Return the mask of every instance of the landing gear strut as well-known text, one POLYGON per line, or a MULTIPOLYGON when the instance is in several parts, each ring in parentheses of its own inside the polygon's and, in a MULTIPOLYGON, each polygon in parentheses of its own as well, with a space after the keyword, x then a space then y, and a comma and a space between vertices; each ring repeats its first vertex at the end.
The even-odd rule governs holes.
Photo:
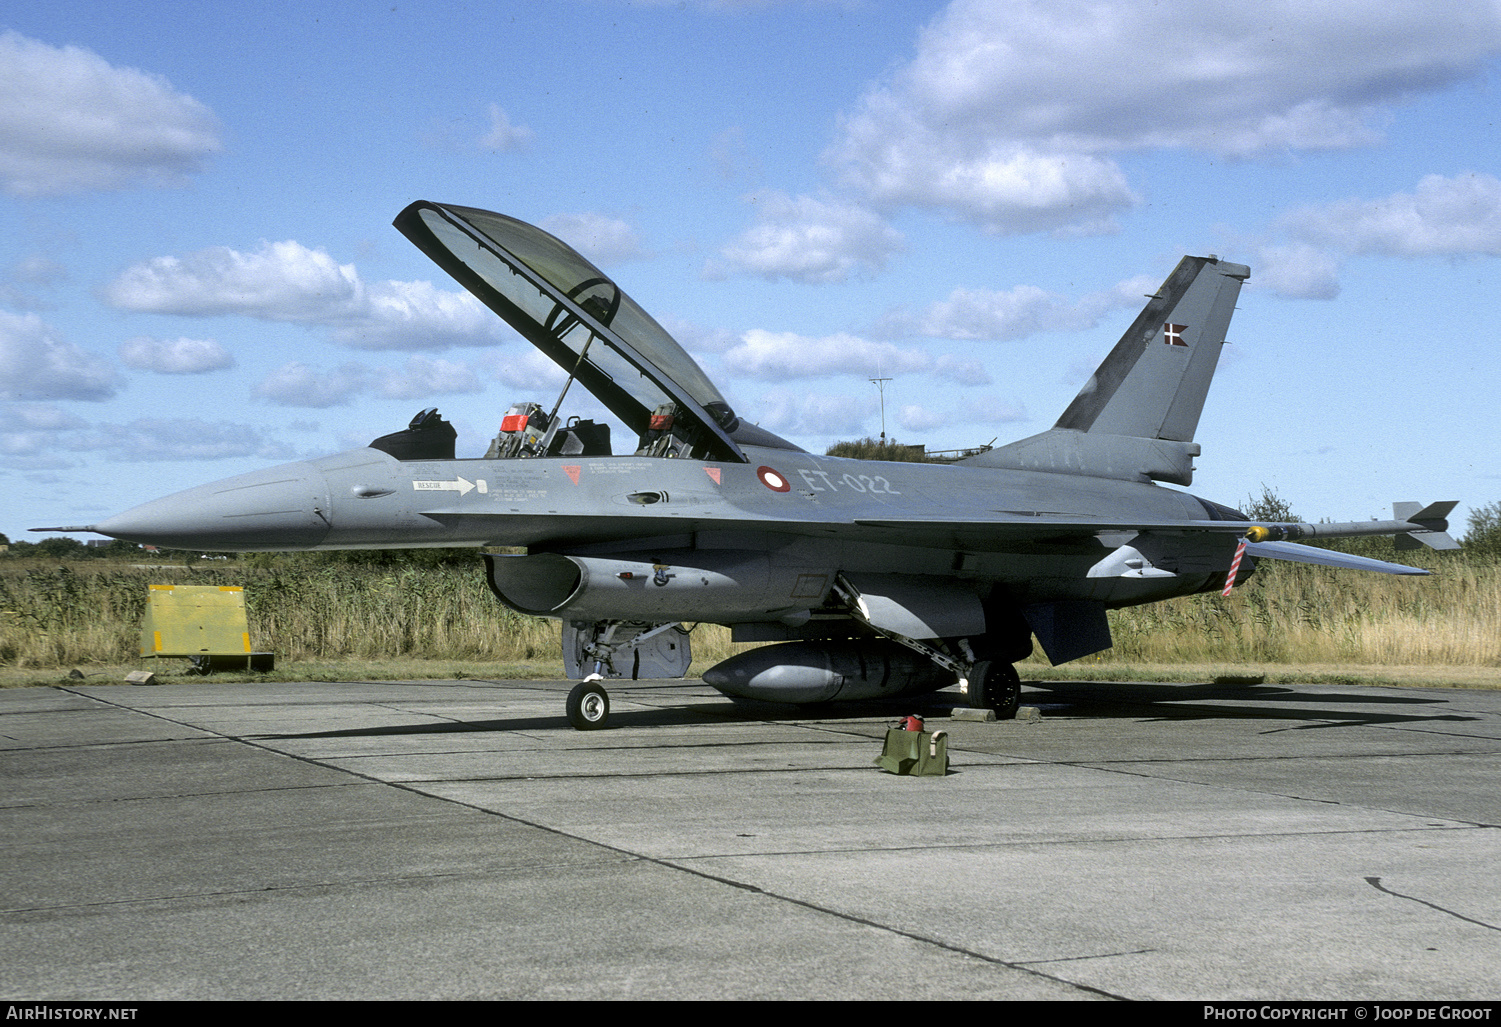
POLYGON ((1020 693, 1020 680, 1018 672, 1012 664, 1001 661, 979 660, 974 663, 967 680, 966 699, 972 708, 993 710, 999 720, 1015 719, 1019 707, 1020 693))
MULTIPOLYGON (((833 588, 852 617, 875 633, 916 651, 957 676, 969 705, 974 708, 993 710, 998 719, 1014 719, 1019 709, 1020 678, 1012 663, 1005 660, 976 659, 969 639, 962 637, 952 640, 960 655, 954 654, 943 639, 924 640, 906 636, 872 622, 857 588, 842 573, 837 575, 833 588)), ((1030 633, 1018 639, 1023 645, 999 649, 1003 653, 1018 652, 1014 659, 1024 659, 1031 651, 1030 633)), ((986 651, 995 651, 988 645, 986 651)))

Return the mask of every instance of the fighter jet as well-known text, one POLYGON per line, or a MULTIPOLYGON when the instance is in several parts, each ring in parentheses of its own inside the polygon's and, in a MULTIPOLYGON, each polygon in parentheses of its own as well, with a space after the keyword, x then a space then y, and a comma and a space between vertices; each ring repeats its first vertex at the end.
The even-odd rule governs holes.
POLYGON ((1389 534, 1403 547, 1457 548, 1444 520, 1457 503, 1397 504, 1391 520, 1332 524, 1250 522, 1237 510, 1170 487, 1191 485, 1197 424, 1247 267, 1212 257, 1184 257, 1051 429, 948 465, 859 461, 815 455, 739 416, 684 349, 610 278, 563 242, 535 226, 484 210, 420 200, 396 217, 395 228, 568 374, 555 402, 512 404, 483 457, 456 459, 456 431, 432 408, 362 449, 245 474, 150 502, 83 529, 117 538, 198 552, 420 547, 522 547, 524 554, 484 556, 489 586, 500 602, 522 613, 561 619, 566 673, 582 680, 567 699, 568 717, 577 729, 601 729, 609 720, 608 679, 682 677, 692 657, 687 622, 727 624, 735 641, 770 643, 713 666, 702 679, 731 698, 809 703, 915 695, 957 684, 969 705, 1014 717, 1021 689, 1015 665, 1038 646, 1055 665, 1111 647, 1107 610, 1240 586, 1263 557, 1413 575, 1426 571, 1296 544, 1297 539, 1389 534), (594 396, 630 434, 613 439, 610 423, 567 415, 564 404, 574 383, 594 396))

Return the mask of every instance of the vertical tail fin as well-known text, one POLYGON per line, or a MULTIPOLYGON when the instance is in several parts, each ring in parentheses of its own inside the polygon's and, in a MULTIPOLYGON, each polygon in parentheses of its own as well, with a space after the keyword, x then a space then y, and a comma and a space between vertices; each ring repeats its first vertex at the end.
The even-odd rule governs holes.
POLYGON ((1242 283, 1250 276, 1249 267, 1202 257, 1185 257, 1156 293, 1057 422, 1056 428, 1140 438, 1188 442, 1192 441, 1242 283))
POLYGON ((1051 430, 963 461, 983 466, 1029 469, 1140 481, 1158 480, 1187 485, 1192 481, 1192 459, 1200 451, 1193 439, 1241 286, 1251 273, 1248 267, 1208 257, 1185 257, 1147 304, 1051 430))

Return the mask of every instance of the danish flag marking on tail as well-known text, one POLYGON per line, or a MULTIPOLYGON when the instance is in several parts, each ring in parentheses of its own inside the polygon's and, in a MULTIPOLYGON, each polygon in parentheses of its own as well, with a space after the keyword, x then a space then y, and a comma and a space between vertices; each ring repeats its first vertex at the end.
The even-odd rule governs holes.
POLYGON ((1164 342, 1169 345, 1187 347, 1187 342, 1183 339, 1182 334, 1188 326, 1184 325, 1165 323, 1163 327, 1164 338, 1164 342))

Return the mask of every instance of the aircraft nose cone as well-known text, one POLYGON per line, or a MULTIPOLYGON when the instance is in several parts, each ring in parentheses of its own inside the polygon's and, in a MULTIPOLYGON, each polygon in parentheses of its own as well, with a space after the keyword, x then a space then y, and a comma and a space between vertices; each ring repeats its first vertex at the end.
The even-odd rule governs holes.
POLYGON ((113 537, 164 548, 233 551, 300 549, 318 545, 330 531, 327 485, 322 475, 305 463, 287 465, 226 479, 148 502, 96 524, 92 530, 113 537))

